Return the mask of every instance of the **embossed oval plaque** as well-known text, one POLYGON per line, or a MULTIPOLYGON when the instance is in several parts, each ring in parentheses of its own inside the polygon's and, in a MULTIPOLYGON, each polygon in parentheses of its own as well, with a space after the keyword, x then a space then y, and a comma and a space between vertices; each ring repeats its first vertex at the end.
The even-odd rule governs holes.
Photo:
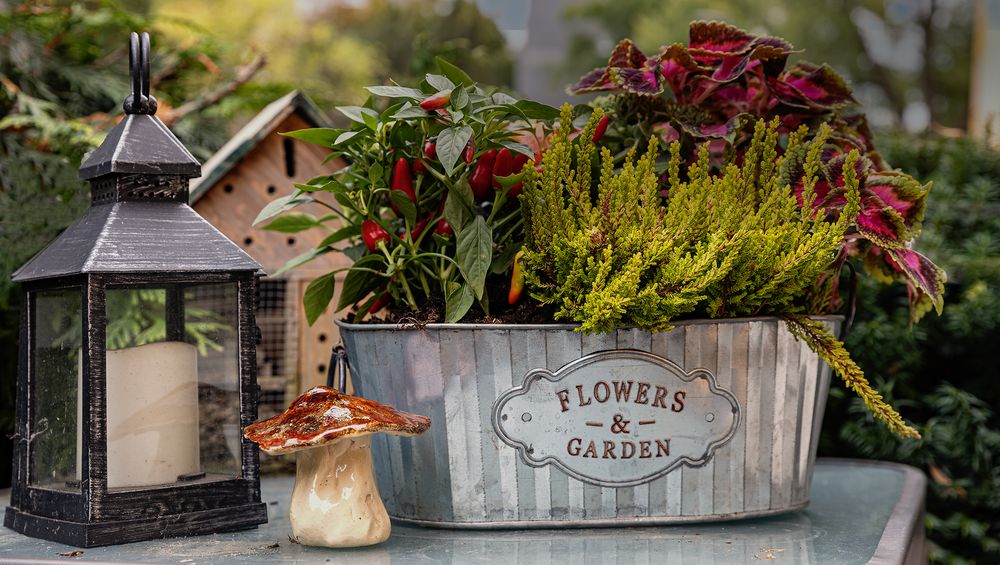
POLYGON ((650 353, 636 350, 610 350, 589 355, 568 363, 553 373, 546 369, 535 369, 526 374, 522 385, 505 391, 494 403, 492 415, 495 433, 507 444, 517 449, 525 464, 536 467, 551 464, 573 477, 598 486, 623 487, 643 484, 665 475, 683 464, 694 467, 706 464, 717 449, 733 437, 741 419, 740 404, 730 392, 718 387, 714 375, 704 369, 696 369, 688 373, 671 361, 650 353))

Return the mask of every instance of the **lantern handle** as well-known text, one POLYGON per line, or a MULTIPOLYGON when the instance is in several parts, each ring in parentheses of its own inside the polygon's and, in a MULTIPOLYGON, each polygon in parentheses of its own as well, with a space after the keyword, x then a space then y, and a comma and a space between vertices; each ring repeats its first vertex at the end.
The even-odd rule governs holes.
POLYGON ((156 99, 150 95, 150 38, 147 32, 138 33, 132 32, 129 39, 129 61, 131 84, 131 94, 124 100, 123 107, 126 114, 145 114, 152 115, 156 113, 157 107, 156 99))

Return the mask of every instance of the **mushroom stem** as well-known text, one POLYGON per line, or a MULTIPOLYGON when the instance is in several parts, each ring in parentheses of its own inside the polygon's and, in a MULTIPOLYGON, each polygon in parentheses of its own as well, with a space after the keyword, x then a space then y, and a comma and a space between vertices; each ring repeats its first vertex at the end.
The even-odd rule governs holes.
POLYGON ((300 543, 307 545, 333 547, 356 547, 380 543, 389 537, 391 525, 374 480, 369 435, 344 437, 325 445, 299 451, 296 477, 290 505, 290 517, 293 534, 300 543))

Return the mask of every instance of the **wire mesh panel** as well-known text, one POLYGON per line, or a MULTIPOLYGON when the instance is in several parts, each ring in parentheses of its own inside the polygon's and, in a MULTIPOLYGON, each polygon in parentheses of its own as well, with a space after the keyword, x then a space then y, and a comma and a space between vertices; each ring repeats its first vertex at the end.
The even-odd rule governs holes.
MULTIPOLYGON (((298 391, 297 369, 298 365, 297 316, 295 295, 290 294, 294 286, 287 279, 265 279, 260 281, 258 311, 256 320, 261 333, 261 342, 257 349, 258 382, 260 389, 258 408, 258 419, 269 418, 281 413, 296 396, 298 391)), ((283 459, 261 454, 261 472, 274 472, 287 466, 283 459)))

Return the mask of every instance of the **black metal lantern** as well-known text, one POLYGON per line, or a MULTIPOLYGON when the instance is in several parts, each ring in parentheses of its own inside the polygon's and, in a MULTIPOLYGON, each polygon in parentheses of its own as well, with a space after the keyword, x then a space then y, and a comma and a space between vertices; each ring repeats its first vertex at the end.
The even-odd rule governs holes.
POLYGON ((23 285, 25 299, 21 327, 13 485, 4 525, 25 534, 83 547, 250 528, 267 521, 265 505, 260 502, 257 447, 242 437, 241 428, 257 419, 255 296, 260 266, 188 206, 188 179, 200 176, 200 164, 156 116, 156 100, 149 95, 149 38, 130 35, 132 94, 125 100, 125 116, 80 168, 81 177, 91 182, 92 205, 85 215, 15 273, 14 280, 23 285))

